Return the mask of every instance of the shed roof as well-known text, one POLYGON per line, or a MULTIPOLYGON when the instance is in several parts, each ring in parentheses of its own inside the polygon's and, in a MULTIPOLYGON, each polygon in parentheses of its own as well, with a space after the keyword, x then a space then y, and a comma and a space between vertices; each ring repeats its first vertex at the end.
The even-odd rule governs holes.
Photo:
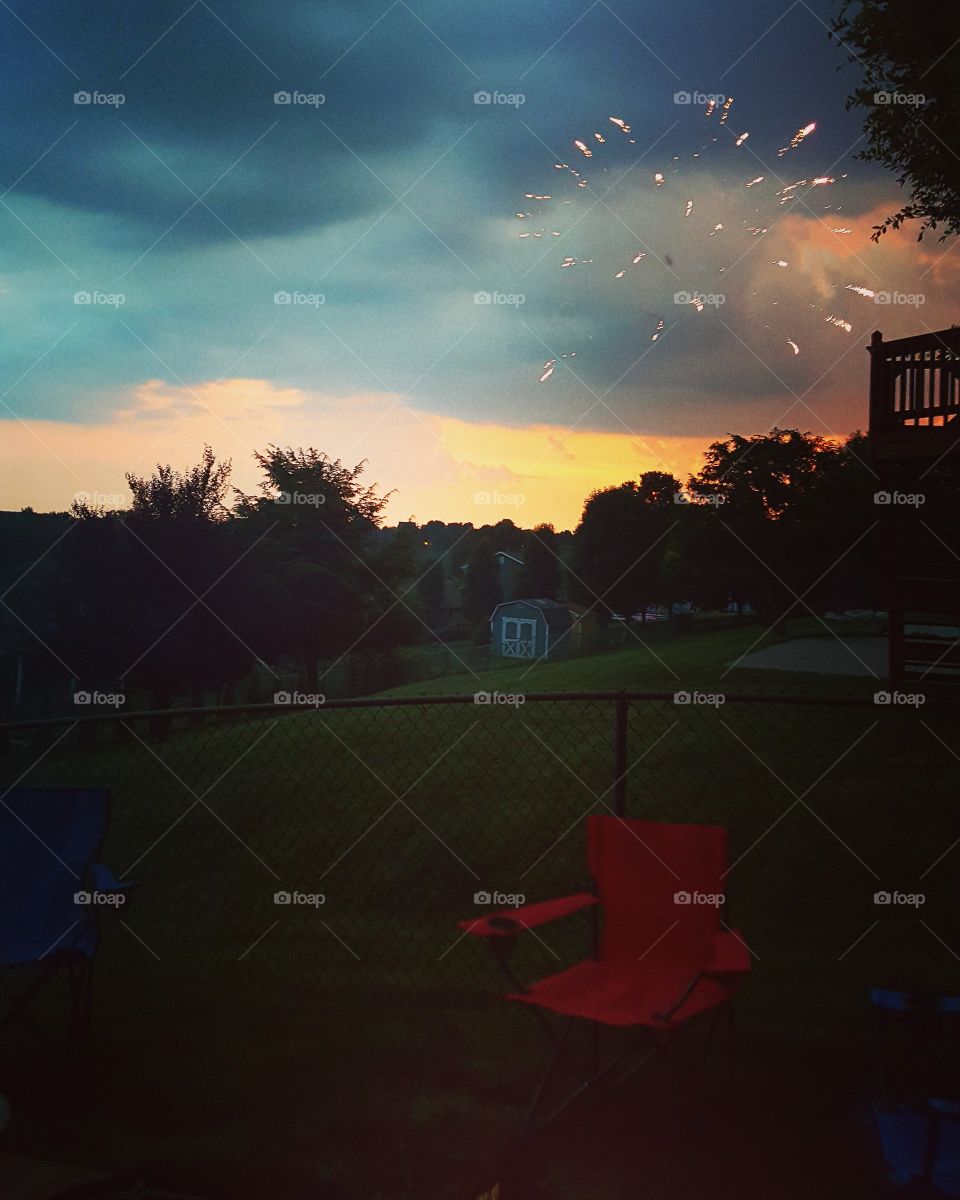
POLYGON ((573 616, 568 606, 553 600, 534 598, 532 599, 520 599, 504 602, 496 606, 491 615, 491 620, 501 608, 513 606, 522 606, 539 611, 548 626, 553 627, 568 626, 572 624, 573 616))

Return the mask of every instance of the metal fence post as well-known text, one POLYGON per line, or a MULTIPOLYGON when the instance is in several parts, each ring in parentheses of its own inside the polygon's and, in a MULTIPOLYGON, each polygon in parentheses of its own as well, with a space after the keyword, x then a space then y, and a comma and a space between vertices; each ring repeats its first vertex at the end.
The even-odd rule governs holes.
POLYGON ((615 699, 614 746, 614 778, 613 782, 614 810, 617 816, 626 817, 626 780, 627 758, 627 723, 629 702, 622 691, 615 699))

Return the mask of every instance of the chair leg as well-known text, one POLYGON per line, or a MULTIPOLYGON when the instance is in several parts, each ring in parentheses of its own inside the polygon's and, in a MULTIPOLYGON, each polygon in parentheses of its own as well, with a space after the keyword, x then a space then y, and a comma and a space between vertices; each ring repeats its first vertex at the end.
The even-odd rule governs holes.
MULTIPOLYGON (((538 1087, 526 1119, 523 1137, 528 1138, 534 1127, 535 1120, 540 1104, 553 1077, 556 1066, 562 1059, 568 1066, 572 1062, 567 1057, 565 1050, 565 1043, 573 1023, 573 1018, 568 1018, 564 1026, 563 1032, 557 1037, 551 1027, 551 1032, 554 1036, 554 1052, 538 1087)), ((579 1072, 574 1069, 574 1073, 579 1082, 579 1072)))
POLYGON ((27 1010, 34 997, 41 991, 56 973, 57 965, 53 964, 39 971, 34 981, 20 993, 10 993, 10 1004, 0 1020, 0 1033, 19 1018, 30 1021, 30 1017, 27 1010))
POLYGON ((71 1009, 68 1039, 68 1054, 71 1068, 78 1073, 82 1069, 87 1051, 90 1023, 93 974, 92 963, 88 958, 70 965, 69 970, 71 1001, 71 1009))

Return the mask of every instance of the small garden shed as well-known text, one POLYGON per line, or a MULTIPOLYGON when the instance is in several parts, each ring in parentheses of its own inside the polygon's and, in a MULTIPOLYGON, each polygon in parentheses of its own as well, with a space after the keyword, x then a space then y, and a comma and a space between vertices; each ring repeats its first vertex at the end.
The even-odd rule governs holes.
POLYGON ((565 604, 545 599, 510 600, 499 604, 491 614, 491 652, 494 656, 518 659, 562 658, 577 650, 580 631, 579 616, 565 604))

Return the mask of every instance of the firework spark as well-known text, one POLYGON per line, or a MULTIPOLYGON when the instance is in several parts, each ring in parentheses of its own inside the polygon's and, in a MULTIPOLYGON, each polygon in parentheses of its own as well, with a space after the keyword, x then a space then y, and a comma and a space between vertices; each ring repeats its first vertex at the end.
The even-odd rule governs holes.
POLYGON ((795 149, 811 134, 816 130, 816 123, 812 122, 798 130, 791 140, 789 145, 778 150, 778 156, 782 158, 790 149, 795 149))

